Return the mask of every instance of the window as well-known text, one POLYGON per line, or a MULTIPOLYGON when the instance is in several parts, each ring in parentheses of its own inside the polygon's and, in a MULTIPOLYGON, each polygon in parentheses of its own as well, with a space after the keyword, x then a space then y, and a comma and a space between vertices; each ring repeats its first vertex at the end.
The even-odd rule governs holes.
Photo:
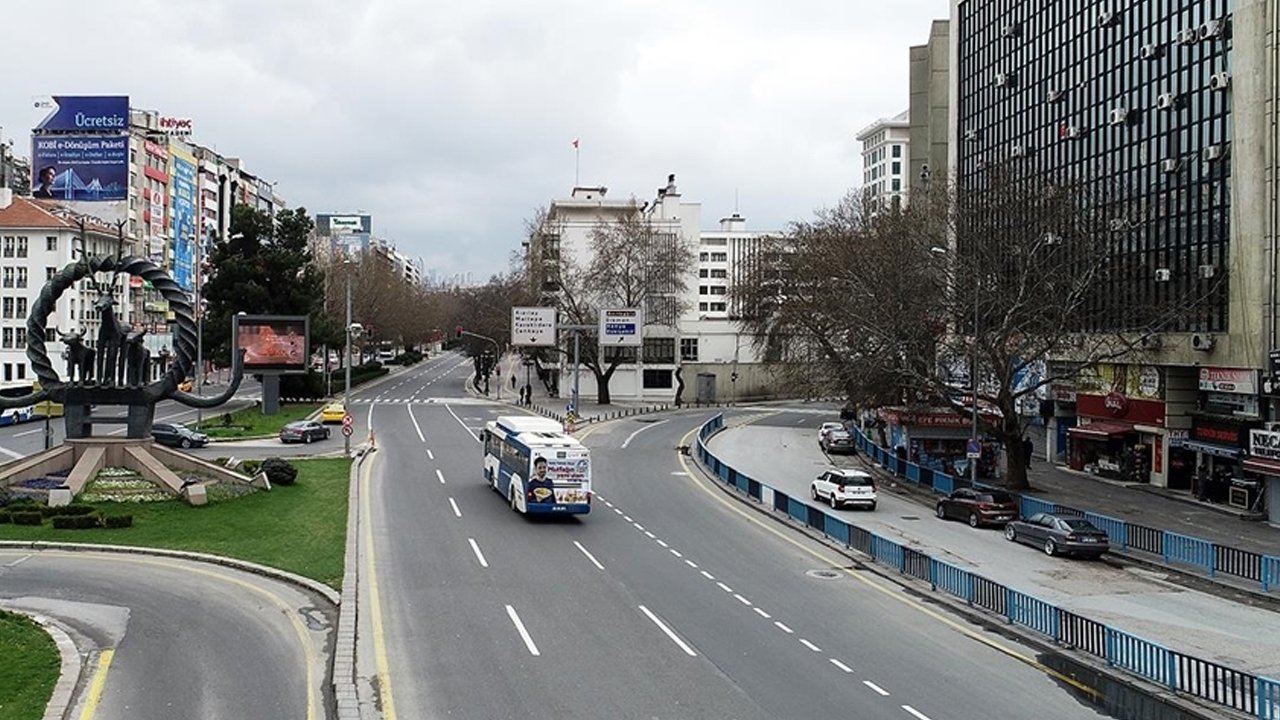
POLYGON ((16 288, 26 288, 28 284, 28 269, 25 267, 17 267, 17 281, 16 288))
POLYGON ((710 304, 710 312, 726 312, 726 303, 720 302, 714 302, 710 304))
POLYGON ((901 190, 901 179, 896 178, 891 181, 891 187, 892 191, 897 192, 901 190))
POLYGON ((16 317, 20 319, 25 319, 28 312, 28 299, 24 297, 18 297, 16 304, 16 317))
POLYGON ((727 270, 723 269, 712 269, 710 272, 710 278, 727 278, 727 270))
POLYGON ((725 295, 728 289, 724 286, 710 286, 710 295, 725 295))
POLYGON ((699 277, 702 278, 707 278, 708 276, 708 269, 704 268, 703 268, 699 270, 699 277))
POLYGON ((892 146, 892 158, 900 158, 902 154, 902 146, 896 144, 892 146))
POLYGON ((0 317, 7 319, 12 319, 14 316, 14 298, 6 297, 0 302, 0 317))
POLYGON ((645 363, 675 363, 675 338, 648 338, 643 341, 643 359, 645 363))
MULTIPOLYGON (((12 381, 13 379, 12 374, 13 376, 12 363, 4 363, 4 381, 12 381)), ((8 332, 9 328, 4 331, 8 332)))
POLYGON ((51 252, 53 251, 57 251, 58 247, 58 238, 55 236, 46 236, 46 250, 51 252))
POLYGON ((709 253, 705 252, 701 252, 699 255, 699 260, 703 262, 708 261, 709 257, 709 253))
POLYGON ((25 379, 26 375, 26 363, 18 363, 16 366, 17 375, 17 379, 20 380, 25 379))
POLYGON ((699 295, 707 295, 708 293, 708 286, 702 285, 704 286, 699 286, 699 295))
POLYGON ((3 239, 3 258, 10 258, 14 257, 15 239, 13 236, 5 236, 3 239))
POLYGON ((2 275, 3 279, 2 286, 5 288, 10 288, 14 287, 14 268, 10 267, 4 267, 2 275))
POLYGON ((57 271, 57 267, 46 266, 46 281, 51 280, 57 271))
MULTIPOLYGON (((14 328, 10 327, 5 327, 0 333, 0 347, 7 349, 13 348, 14 336, 14 328)), ((6 363, 6 368, 7 370, 11 367, 6 363)), ((10 377, 6 377, 6 380, 13 379, 10 377)))
POLYGON ((901 175, 901 161, 896 161, 892 163, 891 171, 893 175, 901 175))
POLYGON ((699 303, 699 311, 704 312, 708 311, 708 303, 704 302, 700 302, 702 303, 699 303))
POLYGON ((643 389, 671 389, 673 386, 672 378, 674 373, 670 370, 652 369, 645 369, 643 372, 643 389))
POLYGON ((682 338, 680 347, 681 361, 688 362, 697 362, 698 358, 698 338, 682 338))
POLYGON ((712 252, 711 255, 711 262, 727 262, 727 252, 712 252))
POLYGON ((26 258, 28 255, 29 238, 25 236, 17 236, 16 257, 21 258, 26 258))

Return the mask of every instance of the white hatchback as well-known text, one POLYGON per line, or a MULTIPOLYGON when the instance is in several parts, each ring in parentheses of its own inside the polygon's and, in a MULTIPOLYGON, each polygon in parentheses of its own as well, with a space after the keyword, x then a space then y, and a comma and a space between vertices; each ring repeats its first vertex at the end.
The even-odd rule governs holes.
POLYGON ((818 443, 821 448, 829 433, 834 430, 843 430, 844 428, 843 424, 839 422, 824 422, 820 427, 818 433, 818 443))
POLYGON ((816 501, 827 501, 833 509, 846 506, 864 507, 870 510, 876 509, 877 499, 875 480, 867 473, 856 470, 834 468, 823 472, 811 484, 811 497, 816 501))

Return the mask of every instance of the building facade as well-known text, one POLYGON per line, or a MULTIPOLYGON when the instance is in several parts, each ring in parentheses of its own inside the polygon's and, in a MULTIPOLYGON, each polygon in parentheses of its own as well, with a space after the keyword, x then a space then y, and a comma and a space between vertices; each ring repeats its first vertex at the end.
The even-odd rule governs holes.
POLYGON ((948 20, 934 20, 931 25, 928 41, 924 44, 909 48, 908 176, 906 185, 911 193, 921 191, 931 181, 946 183, 950 181, 949 150, 950 124, 950 33, 948 20))
MULTIPOLYGON (((1083 379, 1076 388, 1057 388, 1052 421, 1067 431, 1050 434, 1075 464, 1110 467, 1136 462, 1151 483, 1203 490, 1188 467, 1218 478, 1214 487, 1270 488, 1266 494, 1280 499, 1280 469, 1250 456, 1251 433, 1268 431, 1275 418, 1273 352, 1277 347, 1277 244, 1275 90, 1267 79, 1276 73, 1267 29, 1275 23, 1273 4, 1256 0, 1141 0, 1124 5, 1096 0, 1066 0, 1041 6, 1006 0, 953 0, 951 23, 951 165, 961 186, 978 184, 990 168, 1007 163, 1094 181, 1110 220, 1109 279, 1083 332, 1126 331, 1124 305, 1183 308, 1146 347, 1142 363, 1108 369, 1109 383, 1083 379)), ((1272 520, 1280 522, 1280 501, 1271 501, 1272 520)))
POLYGON ((862 189, 869 197, 886 201, 902 201, 906 198, 908 187, 908 170, 910 162, 910 132, 909 111, 904 111, 892 117, 880 119, 856 133, 856 139, 860 143, 863 169, 862 189))

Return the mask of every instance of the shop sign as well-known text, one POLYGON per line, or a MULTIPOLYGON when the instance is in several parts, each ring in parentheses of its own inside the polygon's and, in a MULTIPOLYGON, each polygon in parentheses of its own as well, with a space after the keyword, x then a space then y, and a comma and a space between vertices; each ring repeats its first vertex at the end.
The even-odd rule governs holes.
POLYGON ((881 409, 880 416, 887 422, 897 425, 913 427, 944 428, 966 428, 971 426, 972 422, 971 418, 957 413, 944 412, 932 413, 920 413, 881 409))
POLYGON ((1254 395, 1258 392, 1255 380, 1256 371, 1249 369, 1223 368, 1201 368, 1199 372, 1199 390, 1204 391, 1250 395, 1254 395))
POLYGON ((1259 406, 1257 396, 1226 393, 1222 392, 1210 392, 1205 395, 1206 410, 1222 412, 1228 414, 1232 413, 1254 417, 1259 417, 1259 406))
POLYGON ((1250 430, 1249 448, 1250 456, 1254 458, 1261 458, 1275 460, 1280 460, 1280 432, 1261 430, 1250 430))
POLYGON ((1128 409, 1128 401, 1126 397, 1116 392, 1112 392, 1105 396, 1104 401, 1104 406, 1108 412, 1115 417, 1123 417, 1128 409))
POLYGON ((1166 407, 1164 401, 1137 399, 1117 393, 1110 393, 1106 395, 1079 393, 1077 397, 1077 414, 1082 417, 1106 419, 1113 418, 1120 419, 1137 424, 1143 424, 1164 428, 1166 407))
POLYGON ((1242 423, 1234 423, 1222 420, 1218 420, 1195 417, 1193 421, 1190 438, 1195 441, 1238 448, 1246 447, 1248 440, 1248 426, 1242 423))
POLYGON ((1056 384, 1052 386, 1052 395, 1053 399, 1059 402, 1070 403, 1076 402, 1077 396, 1075 387, 1056 384))
POLYGON ((1165 432, 1168 439, 1169 448, 1182 447, 1189 438, 1189 431, 1184 429, 1172 429, 1165 432))

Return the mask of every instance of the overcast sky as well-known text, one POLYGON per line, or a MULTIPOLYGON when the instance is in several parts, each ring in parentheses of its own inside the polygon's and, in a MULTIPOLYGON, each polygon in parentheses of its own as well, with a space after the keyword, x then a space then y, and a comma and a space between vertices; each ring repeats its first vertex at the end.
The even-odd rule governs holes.
POLYGON ((704 229, 738 207, 752 229, 775 229, 833 203, 861 178, 856 130, 907 108, 907 47, 927 41, 930 20, 947 16, 948 0, 705 0, 667 1, 477 0, 445 3, 426 0, 66 0, 54 3, 5 3, 0 9, 9 64, 0 96, 0 132, 28 155, 34 95, 128 94, 134 107, 194 118, 197 142, 246 161, 248 171, 273 181, 289 203, 315 212, 361 210, 372 212, 375 234, 394 239, 398 248, 445 274, 472 272, 480 280, 506 268, 511 249, 519 247, 525 217, 573 188, 575 167, 573 139, 580 139, 580 184, 606 184, 612 197, 650 199, 672 172, 686 201, 701 202, 704 229))

